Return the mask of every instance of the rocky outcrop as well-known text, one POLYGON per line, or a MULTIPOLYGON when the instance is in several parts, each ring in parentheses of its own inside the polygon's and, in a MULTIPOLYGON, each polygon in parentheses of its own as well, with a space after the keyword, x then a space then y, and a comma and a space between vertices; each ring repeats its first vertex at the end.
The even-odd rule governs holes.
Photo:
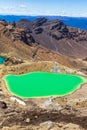
POLYGON ((31 44, 36 42, 35 41, 33 37, 30 33, 31 32, 28 28, 26 32, 25 30, 20 28, 16 28, 16 22, 14 26, 14 23, 10 24, 5 21, 0 21, 0 27, 1 33, 0 31, 1 35, 3 35, 10 39, 14 42, 15 41, 20 41, 25 43, 29 45, 33 45, 31 44))
POLYGON ((43 29, 39 27, 34 30, 35 32, 35 34, 41 34, 43 31, 43 29))
POLYGON ((39 18, 34 22, 33 26, 37 27, 42 26, 45 22, 46 24, 47 19, 45 18, 39 18))
POLYGON ((10 65, 15 65, 23 63, 23 60, 22 59, 18 59, 15 57, 10 57, 6 58, 4 65, 7 65, 5 66, 10 65))
POLYGON ((0 101, 0 108, 5 109, 7 108, 7 104, 3 101, 0 101))

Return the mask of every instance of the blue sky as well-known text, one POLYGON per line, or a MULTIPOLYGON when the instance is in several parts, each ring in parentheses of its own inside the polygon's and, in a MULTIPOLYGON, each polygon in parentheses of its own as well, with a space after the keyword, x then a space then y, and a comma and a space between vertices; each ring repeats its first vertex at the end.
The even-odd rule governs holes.
POLYGON ((55 15, 70 16, 74 16, 87 17, 87 0, 0 0, 0 14, 6 14, 21 15, 55 15))

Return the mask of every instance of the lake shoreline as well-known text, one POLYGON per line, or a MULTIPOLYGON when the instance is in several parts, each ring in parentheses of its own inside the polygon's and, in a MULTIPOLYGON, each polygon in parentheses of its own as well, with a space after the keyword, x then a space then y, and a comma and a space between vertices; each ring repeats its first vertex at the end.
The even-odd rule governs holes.
MULTIPOLYGON (((51 94, 47 96, 38 96, 26 97, 15 94, 14 95, 14 91, 13 93, 9 87, 9 84, 6 79, 9 75, 7 75, 3 77, 3 81, 4 80, 8 90, 11 94, 24 99, 33 98, 43 98, 52 97, 50 96, 54 97, 58 96, 56 97, 61 97, 66 96, 73 93, 83 86, 85 83, 86 85, 86 78, 81 77, 83 76, 77 76, 81 78, 82 78, 83 82, 82 80, 82 83, 81 83, 77 86, 75 90, 72 90, 70 93, 69 91, 67 95, 66 93, 64 94, 60 94, 62 95, 55 94, 51 95, 51 94)), ((23 76, 29 74, 36 73, 34 72, 29 73, 20 75, 21 76, 23 76)), ((42 72, 45 73, 50 73, 48 72, 42 72)), ((66 75, 70 75, 72 74, 68 74, 66 75)), ((38 73, 39 73, 41 72, 36 72, 38 73)), ((55 74, 57 73, 52 73, 55 74)), ((65 75, 67 74, 62 74, 65 75)), ((51 72, 50 74, 52 74, 51 72)), ((18 76, 17 74, 16 76, 18 76)), ((74 74, 73 76, 75 76, 74 74)), ((60 73, 60 75, 61 75, 61 74, 60 73)), ((11 75, 10 74, 10 76, 11 76, 11 75)))

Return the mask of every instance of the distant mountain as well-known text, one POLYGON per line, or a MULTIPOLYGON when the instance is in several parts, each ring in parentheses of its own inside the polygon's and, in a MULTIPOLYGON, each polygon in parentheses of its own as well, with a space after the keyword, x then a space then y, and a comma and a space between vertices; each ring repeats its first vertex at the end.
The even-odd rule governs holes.
POLYGON ((87 33, 86 31, 82 31, 82 30, 70 27, 64 24, 62 21, 58 20, 49 20, 45 18, 39 18, 33 21, 27 20, 25 20, 23 19, 16 23, 16 27, 19 28, 21 28, 25 30, 25 32, 31 35, 32 35, 32 36, 36 43, 40 46, 42 46, 57 53, 59 53, 66 56, 77 58, 85 58, 86 55, 87 57, 87 33))
MULTIPOLYGON (((5 56, 7 60, 6 59, 6 64, 17 64, 21 62, 23 60, 27 60, 28 62, 35 61, 33 62, 42 61, 53 61, 54 64, 54 60, 55 61, 63 65, 64 63, 64 66, 72 67, 76 68, 77 67, 79 68, 79 64, 78 67, 77 64, 75 60, 73 62, 72 58, 66 58, 66 56, 62 56, 61 54, 56 54, 58 53, 53 52, 47 48, 46 48, 43 46, 38 45, 38 44, 33 37, 29 29, 26 28, 26 30, 22 28, 18 28, 17 25, 15 27, 15 23, 7 23, 9 22, 2 20, 4 21, 0 21, 0 54, 1 56, 5 56)), ((23 19, 22 22, 24 21, 25 22, 23 19)), ((27 22, 29 22, 28 20, 27 22)), ((37 25, 37 22, 36 23, 37 25)))
MULTIPOLYGON (((80 17, 73 17, 59 16, 46 16, 44 17, 50 20, 54 20, 58 19, 63 21, 65 24, 73 27, 78 28, 85 30, 87 30, 87 18, 82 17, 84 18, 80 17)), ((14 22, 15 21, 16 22, 22 19, 32 20, 30 21, 35 20, 38 18, 43 17, 44 16, 22 16, 8 15, 0 15, 0 19, 3 20, 3 19, 9 22, 14 22)))

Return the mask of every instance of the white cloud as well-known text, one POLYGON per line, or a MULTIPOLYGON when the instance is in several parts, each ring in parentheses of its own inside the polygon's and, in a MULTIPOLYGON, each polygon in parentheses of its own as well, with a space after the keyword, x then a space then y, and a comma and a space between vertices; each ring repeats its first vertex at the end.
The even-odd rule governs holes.
POLYGON ((16 5, 10 6, 12 5, 6 6, 0 6, 0 14, 15 14, 18 15, 16 14, 21 15, 19 14, 23 15, 22 14, 26 15, 29 10, 28 9, 27 5, 22 4, 20 5, 16 5))
POLYGON ((71 12, 67 11, 67 13, 65 10, 65 13, 62 9, 60 10, 52 11, 54 10, 42 10, 38 8, 37 9, 33 9, 33 8, 30 4, 29 8, 28 5, 24 4, 23 4, 16 5, 18 4, 15 5, 11 6, 13 5, 3 6, 0 5, 0 14, 8 14, 9 16, 9 14, 13 15, 11 14, 16 15, 53 15, 57 16, 58 15, 65 16, 80 17, 87 17, 87 12, 83 12, 77 9, 73 9, 71 12))
POLYGON ((19 4, 19 7, 24 9, 28 8, 27 5, 25 5, 21 4, 20 6, 19 4))
POLYGON ((13 6, 8 6, 4 7, 0 7, 1 12, 2 11, 6 11, 10 10, 14 8, 13 6))

